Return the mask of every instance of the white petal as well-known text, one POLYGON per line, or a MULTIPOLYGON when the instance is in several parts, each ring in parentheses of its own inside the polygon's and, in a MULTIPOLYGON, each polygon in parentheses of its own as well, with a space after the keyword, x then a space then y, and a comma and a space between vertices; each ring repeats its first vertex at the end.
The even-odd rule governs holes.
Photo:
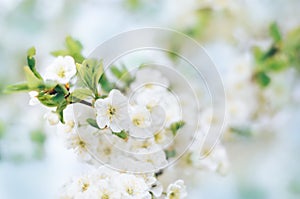
POLYGON ((97 114, 96 121, 97 123, 100 128, 105 128, 103 127, 109 126, 110 120, 109 122, 109 117, 108 116, 98 115, 97 114))
POLYGON ((108 100, 106 99, 97 99, 95 103, 95 107, 97 111, 97 113, 106 113, 106 112, 108 108, 108 100))
POLYGON ((110 124, 110 127, 113 132, 121 132, 123 130, 117 122, 113 120, 110 124))
POLYGON ((127 105, 127 98, 118 90, 114 89, 110 92, 109 97, 111 100, 112 105, 115 107, 121 108, 122 107, 126 107, 127 105))

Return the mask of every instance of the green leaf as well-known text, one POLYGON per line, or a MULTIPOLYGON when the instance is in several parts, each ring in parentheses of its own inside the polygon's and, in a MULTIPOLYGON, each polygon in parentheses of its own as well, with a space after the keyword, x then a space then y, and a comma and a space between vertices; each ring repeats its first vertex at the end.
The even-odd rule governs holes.
POLYGON ((273 23, 270 25, 269 32, 270 30, 270 34, 274 41, 275 42, 277 43, 281 41, 282 37, 278 26, 277 23, 273 23))
POLYGON ((0 119, 0 139, 4 137, 6 132, 5 126, 4 121, 3 123, 0 119))
POLYGON ((265 67, 265 70, 272 71, 276 72, 281 71, 286 68, 288 67, 289 61, 288 63, 288 58, 283 54, 277 54, 277 55, 273 57, 274 58, 268 60, 264 63, 265 67))
POLYGON ((75 39, 70 36, 67 36, 65 40, 67 49, 72 53, 77 53, 82 51, 83 47, 81 43, 80 41, 79 43, 79 41, 75 39))
POLYGON ((82 56, 82 51, 83 47, 81 43, 77 40, 71 37, 71 36, 67 36, 65 40, 65 45, 66 49, 54 51, 50 53, 54 56, 65 56, 69 55, 69 56, 73 57, 77 64, 78 63, 82 63, 84 60, 85 59, 83 55, 82 56))
POLYGON ((176 150, 167 150, 163 151, 165 152, 167 159, 172 158, 176 156, 176 150))
POLYGON ((37 77, 36 76, 29 67, 30 66, 25 66, 24 68, 25 76, 27 80, 28 86, 30 89, 34 89, 41 88, 42 85, 43 87, 43 81, 37 77))
MULTIPOLYGON (((197 10, 196 11, 195 15, 197 18, 196 17, 196 22, 193 26, 189 26, 185 31, 186 34, 194 38, 199 38, 203 36, 206 32, 207 27, 211 24, 208 23, 211 23, 213 17, 211 16, 215 13, 214 12, 211 8, 207 7, 204 7, 197 10)), ((175 54, 172 55, 174 56, 174 55, 178 58, 179 57, 175 54)))
POLYGON ((142 6, 142 4, 141 0, 125 0, 125 6, 130 10, 135 11, 142 6))
POLYGON ((36 51, 35 47, 32 47, 28 49, 27 54, 28 57, 32 57, 36 55, 36 51))
POLYGON ((70 54, 69 51, 65 50, 59 50, 51 52, 51 56, 52 55, 56 57, 61 56, 66 56, 70 54))
POLYGON ((104 73, 103 64, 102 60, 100 60, 93 69, 92 74, 93 72, 93 83, 97 88, 100 79, 103 73, 104 73))
POLYGON ((52 95, 41 93, 37 96, 37 97, 40 102, 44 105, 48 107, 57 107, 60 101, 64 99, 63 98, 62 99, 60 94, 60 97, 56 97, 57 98, 53 99, 56 95, 52 95))
POLYGON ((56 94, 52 96, 52 100, 54 103, 59 104, 63 101, 65 100, 65 95, 62 93, 56 93, 56 94))
POLYGON ((128 133, 126 131, 122 130, 121 132, 112 132, 112 134, 113 134, 124 140, 127 140, 128 138, 128 133))
POLYGON ((290 65, 291 65, 300 71, 300 27, 296 27, 298 28, 292 30, 288 33, 286 38, 283 43, 283 51, 286 56, 287 56, 290 63, 290 65))
POLYGON ((121 70, 120 70, 115 66, 113 66, 109 69, 111 69, 111 71, 114 75, 116 77, 120 79, 121 78, 123 74, 121 70))
POLYGON ((249 127, 239 126, 233 126, 235 127, 230 127, 231 132, 235 133, 236 134, 241 136, 250 137, 252 134, 252 132, 250 128, 249 127))
POLYGON ((99 81, 99 82, 101 86, 102 90, 108 93, 113 89, 115 88, 115 84, 114 84, 110 82, 109 81, 106 76, 104 72, 99 81))
POLYGON ((88 123, 89 124, 93 127, 99 129, 100 129, 100 128, 97 123, 95 119, 89 118, 86 120, 88 123))
POLYGON ((55 92, 58 93, 65 95, 69 94, 69 92, 65 86, 61 84, 57 84, 54 88, 55 92))
MULTIPOLYGON (((41 103, 45 105, 45 106, 52 107, 56 107, 58 106, 65 101, 66 101, 65 96, 69 95, 68 94, 68 90, 63 86, 64 85, 58 84, 54 86, 55 87, 44 91, 41 91, 37 97, 41 103)), ((51 83, 50 84, 51 86, 51 83)))
POLYGON ((90 89, 84 88, 79 88, 75 90, 70 94, 70 98, 73 103, 76 102, 82 101, 83 100, 89 97, 93 97, 93 93, 90 89))
POLYGON ((174 136, 178 133, 176 132, 185 125, 185 122, 183 121, 177 121, 179 122, 175 122, 171 124, 169 128, 172 132, 172 133, 174 136))
POLYGON ((62 123, 64 124, 65 123, 64 120, 63 112, 65 108, 66 108, 68 104, 66 100, 63 100, 57 107, 56 112, 58 115, 61 122, 62 123))
POLYGON ((40 145, 43 145, 45 143, 46 139, 46 135, 42 130, 38 129, 39 130, 35 130, 30 133, 30 139, 34 142, 40 145))
POLYGON ((27 83, 17 83, 19 84, 9 85, 4 89, 4 93, 8 93, 21 92, 28 92, 32 89, 29 89, 29 87, 27 83))
POLYGON ((131 85, 129 84, 134 80, 131 76, 129 72, 125 66, 123 64, 122 68, 119 68, 115 66, 110 67, 110 69, 113 75, 117 78, 123 82, 127 85, 131 85))
POLYGON ((262 88, 263 86, 263 88, 268 86, 270 84, 271 80, 269 76, 264 72, 258 72, 254 75, 254 79, 262 88))
POLYGON ((264 54, 264 53, 259 47, 255 46, 256 47, 253 47, 252 51, 255 59, 257 62, 261 62, 263 60, 264 54))
POLYGON ((98 83, 100 78, 103 73, 103 68, 102 61, 98 61, 94 59, 86 59, 88 60, 84 60, 82 64, 78 64, 76 65, 77 67, 78 75, 80 80, 83 84, 85 86, 92 90, 96 97, 97 95, 98 97, 98 83))
POLYGON ((279 51, 279 50, 276 46, 272 45, 274 46, 271 46, 269 50, 265 52, 262 58, 262 60, 264 60, 274 57, 279 51))
POLYGON ((42 77, 37 71, 35 65, 36 67, 36 61, 34 57, 36 53, 36 49, 34 47, 30 48, 27 52, 27 62, 30 69, 38 79, 42 79, 42 77))

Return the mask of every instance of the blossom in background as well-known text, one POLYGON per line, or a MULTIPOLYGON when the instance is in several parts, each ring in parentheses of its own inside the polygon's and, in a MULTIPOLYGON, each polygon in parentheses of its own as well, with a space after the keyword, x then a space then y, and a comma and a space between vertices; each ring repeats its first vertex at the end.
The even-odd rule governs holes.
MULTIPOLYGON (((136 175, 128 173, 122 173, 103 167, 101 167, 79 177, 72 178, 68 183, 66 183, 63 187, 60 194, 60 198, 74 198, 79 199, 84 198, 94 199, 98 198, 121 199, 119 198, 128 199, 151 199, 152 197, 150 192, 152 189, 152 185, 159 184, 155 178, 150 176, 136 175)), ((160 196, 162 191, 161 191, 156 194, 160 196)))
POLYGON ((167 191, 167 195, 165 199, 182 199, 187 197, 186 185, 185 187, 184 182, 183 180, 178 180, 172 184, 169 185, 167 191))
POLYGON ((96 140, 94 135, 90 132, 85 133, 81 132, 82 133, 74 132, 74 131, 66 135, 65 142, 67 149, 73 149, 76 154, 77 154, 79 159, 88 162, 93 160, 91 155, 90 152, 95 151, 94 149, 97 145, 97 140, 96 140))
MULTIPOLYGON (((195 145, 190 148, 191 152, 189 155, 188 161, 191 163, 194 168, 197 168, 201 170, 211 171, 216 172, 222 175, 226 175, 228 173, 230 166, 227 154, 227 152, 223 145, 219 144, 218 144, 211 150, 210 148, 211 151, 206 151, 204 147, 202 150, 194 144, 195 145), (202 154, 201 156, 201 151, 203 151, 202 154)), ((194 143, 198 143, 200 142, 196 142, 194 143)))
POLYGON ((129 118, 128 113, 127 98, 119 91, 115 89, 114 89, 110 92, 108 97, 104 99, 100 99, 96 100, 95 105, 95 106, 97 113, 96 121, 100 128, 104 128, 109 127, 114 132, 120 132, 123 130, 127 130, 129 125, 129 118))
POLYGON ((167 78, 162 75, 160 71, 152 69, 148 67, 146 67, 137 71, 135 80, 130 86, 131 90, 135 91, 136 89, 145 88, 150 90, 154 90, 168 88, 169 86, 169 82, 167 78))
MULTIPOLYGON (((113 145, 115 144, 111 142, 113 141, 108 139, 112 139, 112 137, 117 137, 110 134, 108 134, 103 137, 99 136, 98 140, 98 144, 97 144, 95 153, 97 157, 97 159, 101 161, 102 164, 112 164, 112 161, 117 158, 121 156, 124 156, 124 154, 121 154, 119 150, 113 145)), ((103 136, 103 134, 106 132, 101 132, 103 136)), ((118 139, 120 140, 119 137, 118 139)))
POLYGON ((56 81, 59 83, 65 84, 69 82, 72 77, 76 74, 76 66, 73 57, 69 56, 65 56, 65 57, 60 56, 56 58, 52 64, 47 67, 45 77, 47 80, 51 80, 56 81))
POLYGON ((114 199, 121 198, 121 193, 116 190, 107 180, 98 180, 100 181, 96 183, 99 184, 98 189, 96 193, 96 198, 110 199, 114 199))
POLYGON ((59 118, 58 114, 53 111, 51 111, 47 112, 44 116, 44 117, 48 122, 50 125, 55 125, 59 123, 59 118))
POLYGON ((72 104, 68 106, 67 107, 63 112, 64 116, 65 124, 59 123, 58 128, 59 126, 59 130, 62 134, 71 132, 77 130, 78 127, 81 127, 79 133, 84 131, 87 132, 93 132, 94 128, 90 126, 88 126, 87 119, 96 117, 96 113, 94 109, 94 108, 87 106, 86 105, 77 103, 78 104, 72 104))
POLYGON ((121 174, 116 180, 116 184, 121 193, 121 198, 132 199, 151 199, 151 195, 149 191, 149 188, 146 183, 144 179, 140 177, 137 177, 133 175, 123 174, 121 174))
POLYGON ((129 128, 130 135, 136 137, 140 138, 144 138, 152 136, 152 132, 149 132, 148 128, 151 124, 151 115, 149 111, 146 107, 140 106, 131 106, 129 110, 129 113, 131 122, 129 128))

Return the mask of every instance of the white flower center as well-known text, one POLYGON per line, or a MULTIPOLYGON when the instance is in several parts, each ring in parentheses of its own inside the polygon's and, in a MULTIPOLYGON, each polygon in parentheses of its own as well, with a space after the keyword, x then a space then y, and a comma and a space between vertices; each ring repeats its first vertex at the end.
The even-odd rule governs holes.
POLYGON ((108 114, 110 119, 114 116, 116 112, 116 108, 110 105, 107 111, 107 115, 108 114))
POLYGON ((66 74, 65 75, 66 72, 63 66, 61 66, 57 72, 57 75, 61 78, 65 78, 66 74))

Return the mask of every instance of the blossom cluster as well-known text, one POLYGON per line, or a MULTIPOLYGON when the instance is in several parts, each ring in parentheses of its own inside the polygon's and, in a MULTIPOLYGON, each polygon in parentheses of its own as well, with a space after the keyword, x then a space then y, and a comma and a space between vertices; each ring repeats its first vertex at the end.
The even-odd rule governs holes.
POLYGON ((160 71, 150 67, 140 67, 136 72, 131 72, 124 68, 112 67, 113 75, 118 78, 114 83, 104 71, 101 60, 89 59, 84 59, 81 53, 81 44, 71 38, 66 38, 67 48, 70 55, 62 55, 54 53, 57 57, 47 68, 44 75, 39 73, 36 69, 35 52, 34 48, 29 49, 27 58, 28 64, 24 69, 27 82, 9 86, 8 91, 28 91, 30 96, 29 105, 41 104, 49 108, 49 112, 44 115, 50 125, 57 125, 59 131, 58 135, 64 142, 67 148, 73 150, 81 161, 88 163, 99 169, 77 178, 66 184, 62 190, 61 198, 183 198, 187 196, 183 180, 178 180, 174 184, 170 184, 164 193, 161 184, 155 176, 159 173, 163 173, 163 169, 170 164, 168 160, 174 156, 168 150, 176 147, 173 142, 177 135, 182 133, 185 123, 181 110, 181 104, 170 90, 170 82, 160 71), (76 56, 71 53, 73 49, 77 45, 76 56), (103 165, 116 169, 116 171, 103 167, 103 165), (149 172, 153 174, 141 174, 149 172), (68 48, 73 45, 72 50, 68 48))
POLYGON ((120 173, 110 169, 103 167, 91 171, 87 174, 77 177, 75 177, 63 186, 60 196, 61 199, 72 198, 76 199, 87 198, 102 198, 117 199, 121 198, 128 199, 147 199, 158 198, 162 199, 185 198, 187 195, 185 186, 182 180, 178 180, 170 184, 167 188, 165 192, 160 182, 155 178, 153 174, 134 175, 129 173, 120 173))

